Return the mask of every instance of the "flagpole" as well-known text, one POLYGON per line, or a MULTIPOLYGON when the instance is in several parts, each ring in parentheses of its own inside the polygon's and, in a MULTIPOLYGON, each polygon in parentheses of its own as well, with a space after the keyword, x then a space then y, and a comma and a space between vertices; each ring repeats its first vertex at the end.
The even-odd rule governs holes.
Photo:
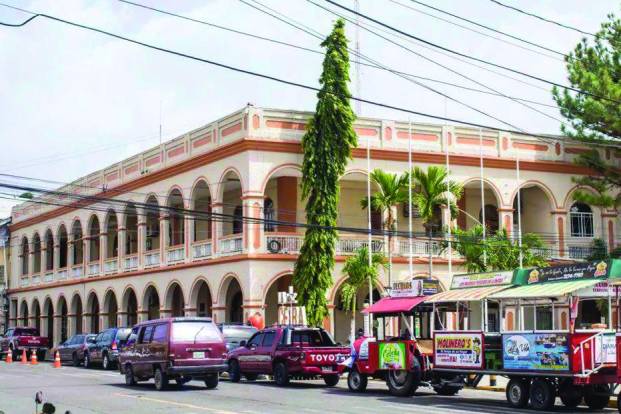
MULTIPOLYGON (((482 130, 483 129, 479 128, 479 142, 480 148, 479 152, 480 164, 480 182, 481 204, 481 220, 483 231, 482 235, 483 237, 483 246, 485 246, 486 236, 486 226, 485 207, 484 184, 484 175, 483 152, 483 145, 482 130)), ((485 248, 483 248, 483 263, 485 267, 487 264, 487 253, 485 248)))
POLYGON ((408 160, 408 212, 409 210, 408 219, 408 231, 409 258, 408 262, 409 268, 409 279, 413 278, 413 248, 412 239, 413 235, 412 210, 412 167, 413 169, 412 160, 412 128, 411 119, 409 119, 408 160))
MULTIPOLYGON (((448 251, 448 271, 449 281, 452 280, 452 240, 451 242, 452 234, 451 236, 452 230, 451 226, 452 224, 452 218, 449 206, 449 217, 447 229, 448 251)), ((445 123, 444 137, 445 149, 445 154, 446 172, 447 170, 446 178, 447 186, 450 181, 450 169, 449 146, 448 133, 446 129, 447 124, 445 123)), ((445 105, 445 119, 447 116, 447 102, 445 97, 444 101, 445 105)))
POLYGON ((522 237, 522 233, 521 210, 521 189, 520 166, 520 162, 519 147, 516 152, 516 169, 517 191, 517 203, 518 225, 518 235, 519 257, 519 267, 522 268, 523 266, 522 237))

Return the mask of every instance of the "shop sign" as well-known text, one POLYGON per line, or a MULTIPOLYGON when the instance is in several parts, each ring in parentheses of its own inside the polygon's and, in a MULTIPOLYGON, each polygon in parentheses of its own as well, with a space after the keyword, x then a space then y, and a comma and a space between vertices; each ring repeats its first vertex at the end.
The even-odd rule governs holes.
POLYGON ((466 368, 481 369, 483 365, 482 353, 483 335, 479 333, 436 333, 434 339, 434 366, 438 367, 457 368, 466 368))
POLYGON ((378 347, 379 353, 379 369, 403 370, 406 366, 406 347, 404 342, 380 342, 378 347))
POLYGON ((478 287, 497 286, 509 284, 512 282, 513 276, 513 271, 502 271, 498 272, 492 272, 473 274, 454 275, 451 284, 451 289, 478 287))
POLYGON ((585 288, 581 289, 574 293, 574 296, 586 298, 593 297, 602 297, 615 296, 615 286, 609 285, 607 281, 603 281, 595 284, 595 285, 585 288))
POLYGON ((568 338, 566 334, 556 333, 537 333, 535 334, 504 334, 502 338, 503 348, 503 365, 505 370, 544 371, 569 371, 569 355, 568 338))
POLYGON ((531 284, 545 282, 563 281, 584 279, 606 277, 609 270, 609 264, 605 261, 598 261, 600 262, 579 263, 561 266, 543 267, 527 270, 527 278, 526 283, 531 284))
POLYGON ((412 280, 400 282, 394 282, 390 294, 391 297, 406 297, 429 296, 438 293, 439 289, 439 281, 432 279, 412 279, 412 280))
POLYGON ((616 363, 616 339, 614 333, 610 333, 596 336, 595 341, 595 362, 599 364, 600 363, 616 363))

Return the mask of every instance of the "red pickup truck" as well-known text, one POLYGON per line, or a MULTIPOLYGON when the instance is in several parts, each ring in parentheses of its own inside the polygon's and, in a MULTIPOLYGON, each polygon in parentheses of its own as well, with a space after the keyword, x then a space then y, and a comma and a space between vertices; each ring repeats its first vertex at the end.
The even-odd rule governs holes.
POLYGON ((313 328, 293 326, 274 326, 255 333, 248 341, 241 341, 240 347, 228 353, 227 360, 229 368, 229 375, 232 382, 239 382, 242 376, 251 381, 255 380, 258 375, 272 375, 277 385, 284 386, 288 384, 291 379, 311 379, 322 377, 328 386, 334 386, 338 383, 340 376, 344 369, 339 363, 345 360, 350 354, 350 348, 335 344, 329 333, 320 328, 313 328))
POLYGON ((38 330, 36 328, 26 327, 17 327, 13 328, 9 328, 4 335, 0 336, 0 354, 4 355, 9 352, 12 352, 14 361, 19 358, 24 348, 27 352, 29 358, 32 351, 36 351, 38 359, 43 360, 49 347, 49 342, 47 337, 41 337, 38 330))

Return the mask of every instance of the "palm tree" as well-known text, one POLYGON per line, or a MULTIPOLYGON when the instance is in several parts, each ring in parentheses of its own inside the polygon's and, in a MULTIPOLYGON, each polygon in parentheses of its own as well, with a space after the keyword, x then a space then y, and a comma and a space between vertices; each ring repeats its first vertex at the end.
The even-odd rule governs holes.
POLYGON ((448 206, 450 210, 451 219, 456 217, 458 213, 458 208, 456 202, 461 198, 463 191, 462 186, 458 183, 447 179, 448 174, 446 169, 441 166, 429 166, 426 171, 416 166, 412 171, 412 185, 415 190, 412 195, 412 199, 417 208, 429 239, 429 275, 432 276, 433 266, 432 259, 433 255, 431 243, 433 233, 432 222, 436 215, 436 212, 439 207, 448 206))
MULTIPOLYGON (((375 193, 371 195, 370 206, 373 211, 381 212, 382 216, 386 215, 384 222, 384 227, 387 231, 388 235, 388 286, 391 287, 392 277, 392 239, 395 228, 395 216, 393 208, 399 204, 407 201, 408 197, 408 178, 407 173, 400 176, 396 174, 388 173, 380 169, 376 169, 371 172, 370 177, 371 181, 375 183, 378 189, 375 193)), ((361 205, 363 209, 369 208, 369 202, 368 197, 364 197, 361 201, 361 205)))
POLYGON ((369 266, 369 252, 368 248, 364 246, 357 250, 356 254, 348 258, 343 268, 343 273, 348 277, 344 283, 341 290, 341 301, 346 312, 352 311, 351 328, 351 337, 355 338, 355 322, 357 306, 356 299, 358 290, 366 284, 370 278, 371 286, 375 286, 378 279, 378 268, 380 265, 384 266, 386 262, 384 255, 380 253, 374 253, 371 257, 371 266, 369 266))

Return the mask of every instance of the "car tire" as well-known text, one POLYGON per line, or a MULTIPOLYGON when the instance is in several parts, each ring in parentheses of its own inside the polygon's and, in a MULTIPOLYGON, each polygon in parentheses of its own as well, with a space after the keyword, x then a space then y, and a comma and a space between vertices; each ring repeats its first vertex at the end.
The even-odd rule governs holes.
POLYGON ((247 381, 256 381, 258 377, 258 374, 254 373, 248 373, 243 375, 247 381))
POLYGON ((237 360, 233 359, 229 361, 229 367, 228 371, 229 375, 229 378, 231 382, 236 383, 240 382, 241 378, 241 373, 239 363, 237 360))
POLYGON ((104 352, 102 358, 102 367, 104 370, 108 370, 111 368, 111 364, 112 365, 107 352, 104 352))
POLYGON ((132 386, 136 385, 137 382, 133 373, 133 369, 131 365, 128 364, 125 368, 125 384, 128 386, 132 386))
POLYGON ((155 369, 154 376, 154 381, 156 390, 161 391, 166 389, 168 385, 169 381, 168 376, 164 373, 160 367, 156 367, 155 369))
POLYGON ((347 383, 349 390, 353 392, 363 392, 366 390, 368 383, 368 379, 367 375, 360 373, 357 368, 354 367, 348 374, 347 383))
POLYGON ((77 353, 74 352, 72 355, 72 364, 74 367, 78 367, 80 364, 80 360, 78 358, 77 353))
POLYGON ((590 409, 595 410, 600 410, 607 407, 610 399, 610 395, 603 395, 604 393, 608 393, 608 386, 601 384, 593 385, 585 389, 584 395, 584 399, 585 403, 590 409))
POLYGON ((531 384, 529 393, 530 395, 530 404, 533 409, 543 411, 548 411, 553 408, 555 401, 556 394, 555 389, 552 383, 545 379, 541 379, 537 378, 531 384))
POLYGON ((583 398, 583 387, 577 386, 573 384, 571 380, 562 381, 559 385, 559 397, 564 406, 568 408, 576 408, 581 402, 583 398))
POLYGON ((516 408, 520 409, 525 407, 528 405, 529 397, 529 386, 528 382, 522 379, 518 378, 511 378, 506 388, 506 398, 508 403, 512 408, 516 408))
POLYGON ((90 357, 88 352, 86 352, 84 353, 83 362, 83 367, 86 368, 91 368, 91 362, 90 357))
POLYGON ((333 374, 331 375, 327 375, 323 377, 323 379, 325 383, 328 387, 333 387, 337 385, 339 381, 340 378, 338 374, 333 374))
POLYGON ((289 377, 288 370, 284 362, 277 362, 274 367, 274 380, 277 385, 283 387, 289 385, 289 377))
POLYGON ((402 397, 413 396, 420 382, 416 380, 416 373, 412 371, 398 370, 389 370, 387 376, 387 380, 386 380, 390 393, 395 396, 402 397))
POLYGON ((444 386, 437 388, 436 391, 437 394, 443 396, 452 396, 457 395, 461 388, 457 386, 448 385, 444 385, 444 386))
POLYGON ((182 387, 183 386, 191 380, 191 377, 181 376, 175 378, 175 382, 178 387, 182 387))
POLYGON ((214 389, 218 386, 219 382, 219 374, 215 373, 216 374, 210 374, 206 377, 204 381, 207 389, 214 389))

